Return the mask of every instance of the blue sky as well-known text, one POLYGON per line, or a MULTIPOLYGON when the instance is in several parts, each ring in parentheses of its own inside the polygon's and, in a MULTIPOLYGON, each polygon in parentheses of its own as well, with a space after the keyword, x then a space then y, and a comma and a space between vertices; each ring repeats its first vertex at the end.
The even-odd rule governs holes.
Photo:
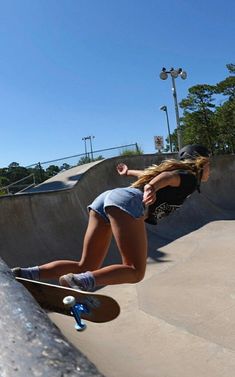
POLYGON ((179 101, 187 96, 188 88, 199 83, 215 84, 227 76, 226 63, 234 63, 235 17, 235 0, 197 0, 170 0, 166 2, 155 0, 0 0, 0 118, 1 140, 0 167, 7 166, 13 161, 26 165, 39 161, 44 161, 85 152, 83 137, 89 135, 96 136, 93 140, 93 149, 100 149, 137 142, 145 153, 154 153, 154 135, 167 136, 167 130, 165 113, 159 110, 160 106, 167 105, 169 113, 171 131, 175 128, 175 113, 170 79, 163 81, 158 77, 163 65, 168 69, 181 67, 189 73, 187 80, 176 79, 177 92, 179 101))

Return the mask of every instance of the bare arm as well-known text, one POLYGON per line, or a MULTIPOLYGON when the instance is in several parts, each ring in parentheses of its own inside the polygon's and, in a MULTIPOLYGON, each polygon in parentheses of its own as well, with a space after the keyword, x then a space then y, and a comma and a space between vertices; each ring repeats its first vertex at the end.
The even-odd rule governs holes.
POLYGON ((157 176, 152 179, 149 183, 144 186, 144 189, 143 202, 147 205, 153 204, 156 199, 156 192, 162 188, 166 187, 167 186, 178 187, 180 184, 180 178, 179 174, 173 171, 174 172, 163 172, 161 173, 157 176))
POLYGON ((131 170, 127 168, 129 167, 125 164, 123 163, 119 163, 121 164, 118 164, 116 168, 119 175, 133 176, 138 178, 139 177, 142 175, 143 171, 141 170, 131 170))

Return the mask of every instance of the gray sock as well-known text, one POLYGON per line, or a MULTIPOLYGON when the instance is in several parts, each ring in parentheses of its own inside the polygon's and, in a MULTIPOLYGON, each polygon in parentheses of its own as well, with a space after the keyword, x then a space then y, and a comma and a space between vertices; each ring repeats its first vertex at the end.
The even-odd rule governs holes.
POLYGON ((74 274, 74 281, 76 281, 76 284, 80 286, 86 291, 90 291, 94 290, 94 289, 96 285, 95 279, 93 275, 90 271, 86 271, 88 272, 78 274, 74 274))
POLYGON ((35 280, 40 280, 40 278, 39 273, 40 275, 39 267, 37 266, 33 266, 35 267, 21 268, 20 271, 21 277, 23 278, 35 280))

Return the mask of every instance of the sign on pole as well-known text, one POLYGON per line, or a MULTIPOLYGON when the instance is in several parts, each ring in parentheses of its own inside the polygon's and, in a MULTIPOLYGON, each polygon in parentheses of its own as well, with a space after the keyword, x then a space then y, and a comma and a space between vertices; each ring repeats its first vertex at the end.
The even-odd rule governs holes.
POLYGON ((163 149, 164 147, 164 145, 163 136, 154 136, 155 149, 159 151, 163 149))

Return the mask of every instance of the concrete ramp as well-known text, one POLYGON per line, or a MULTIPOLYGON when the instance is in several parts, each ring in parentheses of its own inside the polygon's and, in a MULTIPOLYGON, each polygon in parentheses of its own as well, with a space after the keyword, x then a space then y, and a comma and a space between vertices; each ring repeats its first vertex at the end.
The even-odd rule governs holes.
POLYGON ((217 221, 208 224, 192 233, 180 238, 161 249, 165 254, 165 263, 156 263, 149 259, 146 275, 144 281, 136 285, 109 286, 103 289, 103 293, 111 295, 118 300, 121 306, 121 315, 114 321, 103 326, 92 325, 78 337, 72 330, 72 323, 55 315, 50 316, 69 339, 75 345, 86 354, 105 376, 114 377, 126 377, 130 376, 141 377, 200 377, 234 377, 235 363, 235 288, 234 271, 235 255, 234 251, 235 231, 235 221, 217 221))
MULTIPOLYGON (((71 258, 77 258, 81 255, 82 243, 88 220, 87 206, 98 194, 107 189, 128 185, 132 179, 119 176, 116 170, 117 163, 122 161, 128 163, 130 167, 143 169, 147 165, 160 161, 160 157, 153 155, 133 156, 123 158, 114 158, 80 166, 59 174, 51 179, 38 186, 33 192, 0 197, 0 225, 1 229, 0 240, 0 255, 9 266, 18 265, 40 264, 54 259, 71 258)), ((113 258, 116 253, 116 247, 112 245, 108 259, 113 258)))
POLYGON ((74 167, 64 171, 62 171, 58 174, 43 182, 34 187, 30 187, 29 189, 25 190, 24 189, 24 193, 34 193, 63 190, 73 188, 79 181, 86 172, 87 171, 92 167, 97 164, 101 162, 103 160, 97 160, 99 161, 92 162, 74 167))
POLYGON ((213 158, 211 165, 211 174, 207 183, 202 183, 201 188, 201 193, 196 192, 185 201, 184 205, 170 216, 162 220, 157 227, 153 226, 148 226, 148 229, 151 236, 149 237, 152 251, 154 249, 154 245, 159 248, 174 240, 187 234, 207 224, 212 221, 221 220, 235 220, 235 202, 234 198, 235 188, 235 156, 219 156, 213 158))
MULTIPOLYGON (((149 247, 149 255, 145 279, 137 285, 108 286, 102 289, 102 293, 112 295, 121 305, 121 314, 115 321, 105 324, 90 324, 85 332, 77 334, 74 330, 72 321, 60 315, 50 314, 50 318, 58 325, 66 337, 94 363, 102 374, 108 377, 233 377, 235 368, 235 280, 234 276, 235 254, 234 246, 235 242, 235 161, 234 156, 220 156, 213 159, 211 177, 207 184, 202 185, 200 194, 194 193, 185 203, 180 210, 160 222, 157 227, 148 225, 149 247)), ((158 161, 158 155, 146 155, 111 159, 102 161, 94 166, 90 166, 72 188, 59 191, 36 193, 0 198, 0 221, 1 227, 0 244, 1 256, 10 265, 34 264, 60 258, 79 258, 87 219, 86 205, 98 194, 108 188, 128 185, 127 177, 120 177, 115 171, 116 164, 121 161, 126 162, 130 168, 142 168, 158 161)), ((113 243, 106 263, 118 260, 118 255, 113 243)))

